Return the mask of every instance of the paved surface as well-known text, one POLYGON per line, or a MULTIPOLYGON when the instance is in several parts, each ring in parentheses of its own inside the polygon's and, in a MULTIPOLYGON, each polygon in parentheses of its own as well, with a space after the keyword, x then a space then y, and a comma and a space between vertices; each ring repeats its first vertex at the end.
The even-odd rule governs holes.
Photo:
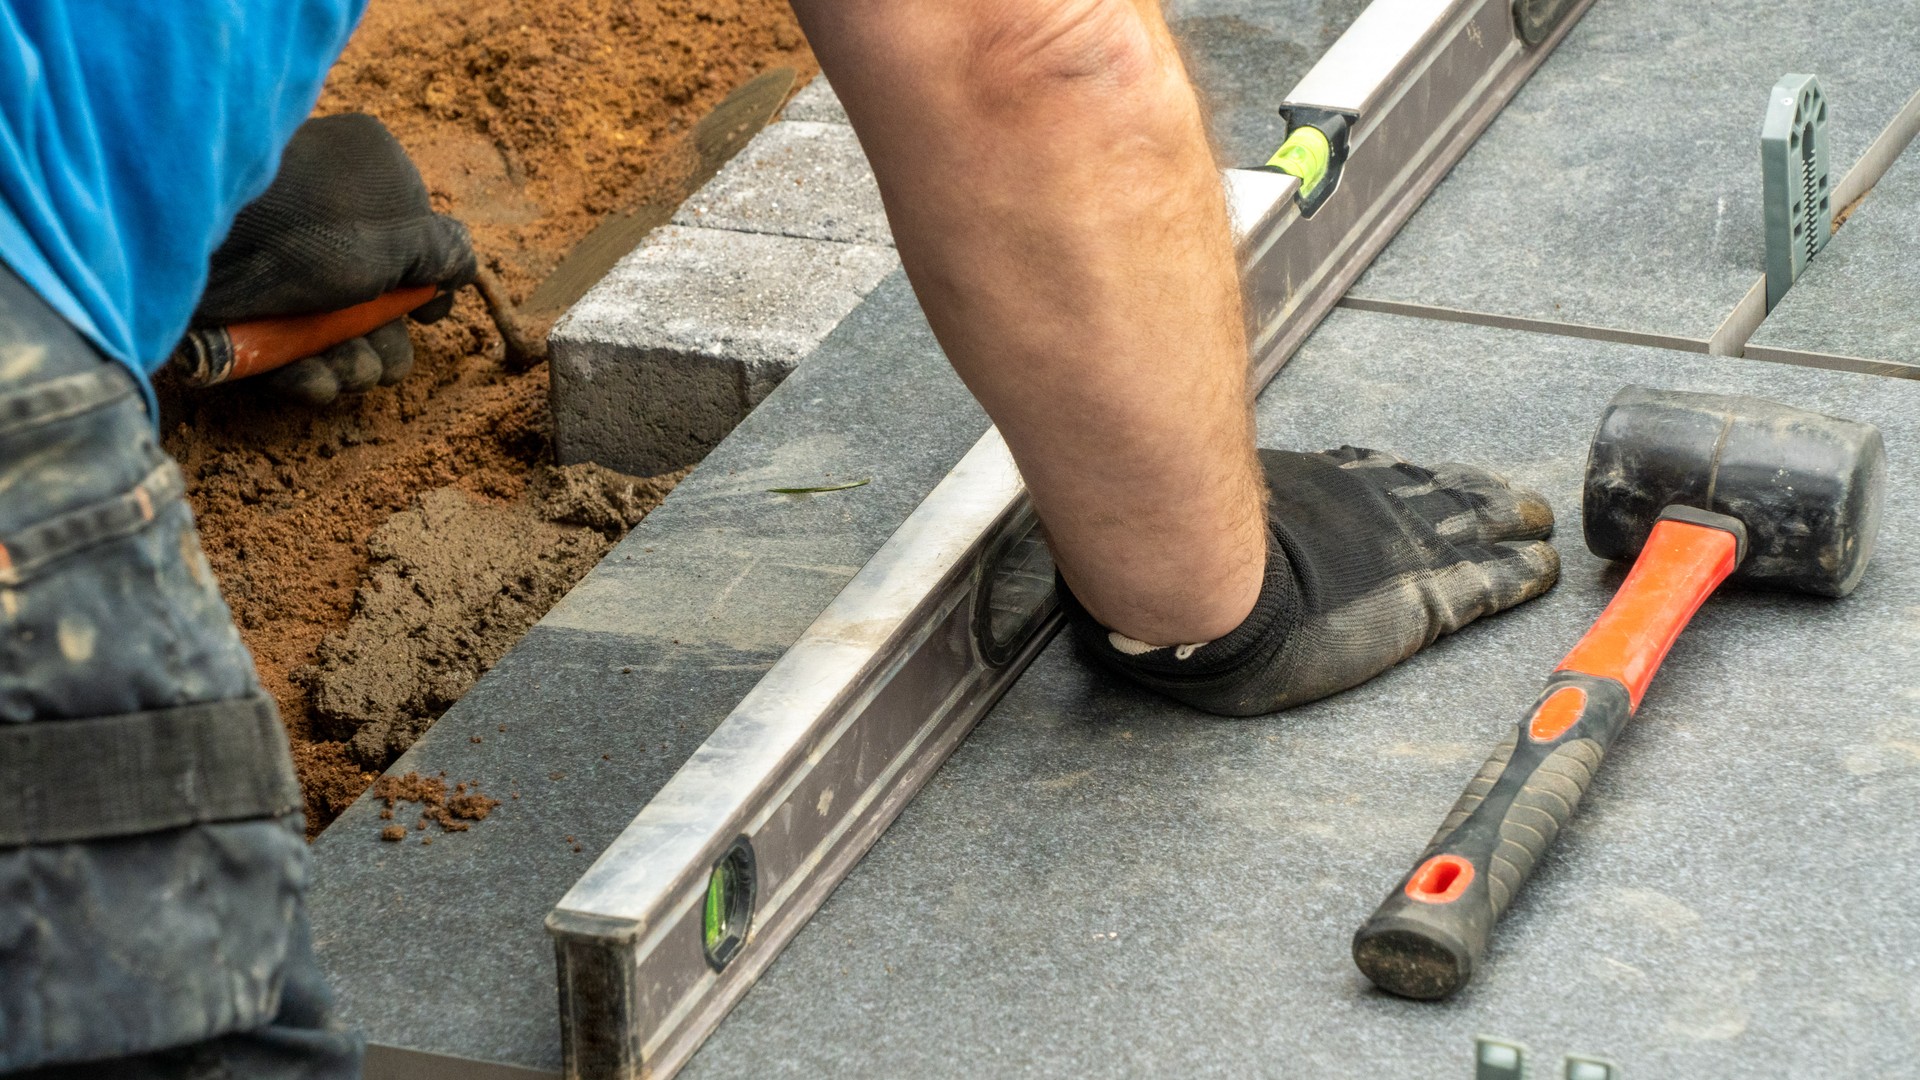
MULTIPOLYGON (((890 247, 892 238, 871 170, 852 129, 844 120, 823 122, 795 120, 789 107, 783 122, 771 124, 673 216, 676 225, 890 247)), ((805 112, 819 101, 811 97, 805 112)))
MULTIPOLYGON (((702 339, 733 333, 726 345, 778 352, 798 333, 828 335, 800 372, 764 401, 671 496, 393 768, 479 779, 486 791, 509 800, 480 827, 422 846, 379 843, 378 805, 364 798, 316 842, 313 904, 318 950, 339 994, 342 1015, 379 1044, 542 1071, 559 1066, 552 954, 541 920, 569 886, 982 432, 986 422, 941 357, 902 277, 897 271, 832 331, 744 314, 703 317, 727 303, 710 281, 686 296, 652 296, 647 260, 711 261, 722 270, 763 264, 707 250, 718 244, 825 245, 865 252, 885 249, 839 241, 876 238, 871 204, 854 198, 833 238, 802 241, 786 207, 750 207, 740 194, 766 177, 808 178, 814 157, 793 151, 797 139, 769 128, 702 195, 707 212, 738 228, 664 229, 569 315, 568 331, 592 347, 557 351, 556 365, 616 356, 574 383, 622 379, 619 391, 556 401, 556 414, 638 402, 650 391, 632 354, 663 336, 694 358, 720 352, 702 339), (798 500, 764 490, 867 477, 872 485, 798 500), (686 320, 684 328, 663 327, 668 308, 686 320)), ((1290 0, 1284 4, 1187 0, 1171 10, 1210 95, 1223 146, 1238 160, 1263 160, 1281 136, 1275 104, 1361 8, 1365 0, 1290 0)), ((828 87, 816 83, 794 99, 785 120, 844 156, 845 146, 822 126, 845 121, 828 87)), ((820 276, 788 274, 767 290, 818 287, 820 276)), ((719 385, 702 417, 726 412, 729 387, 719 385)), ((761 306, 777 312, 821 306, 775 298, 761 306)), ((598 429, 633 422, 601 416, 598 429)))
POLYGON ((541 922, 563 893, 980 435, 987 422, 935 347, 902 276, 896 273, 780 388, 392 768, 478 780, 503 805, 470 832, 436 836, 433 845, 381 843, 377 802, 364 797, 316 841, 312 902, 316 948, 334 983, 342 1015, 376 1043, 545 1070, 560 1064, 552 952, 541 922), (768 488, 829 484, 864 477, 873 482, 852 491, 798 497, 770 494, 768 488))
POLYGON ((1920 322, 1914 307, 1920 296, 1920 146, 1910 146, 1806 270, 1748 343, 1748 356, 1789 357, 1798 352, 1904 365, 1909 377, 1920 377, 1920 322))
POLYGON ((1910 811, 1920 795, 1920 686, 1912 675, 1920 581, 1920 386, 1908 382, 1342 310, 1328 320, 1260 401, 1263 443, 1282 446, 1387 445, 1416 459, 1490 462, 1549 494, 1559 519, 1564 581, 1548 598, 1470 628, 1362 688, 1276 718, 1222 722, 1090 676, 1059 639, 959 750, 697 1056, 686 1077, 1059 1075, 1468 1076, 1475 1032, 1522 1040, 1544 1055, 1534 1074, 1556 1076, 1562 1052, 1602 1053, 1641 1077, 1905 1075, 1920 1044, 1920 1000, 1914 994, 1920 927, 1907 896, 1920 856, 1910 811), (1348 957, 1349 937, 1417 855, 1463 786, 1618 582, 1580 543, 1577 499, 1587 440, 1603 403, 1625 384, 1757 393, 1883 425, 1894 473, 1878 558, 1855 597, 1837 603, 1777 594, 1717 598, 1682 640, 1558 847, 1514 905, 1477 984, 1448 1005, 1406 1003, 1371 991, 1348 957))
POLYGON ((639 476, 668 471, 704 457, 847 316, 897 263, 873 176, 830 86, 817 79, 677 211, 671 228, 657 229, 609 271, 555 326, 550 336, 555 450, 561 463, 592 461, 639 476))
MULTIPOLYGON (((1531 1042, 1549 1076, 1566 1050, 1613 1054, 1636 1076, 1730 1077, 1744 1064, 1785 1075, 1894 1075, 1914 1060, 1920 930, 1903 899, 1920 861, 1920 838, 1902 827, 1920 786, 1920 690, 1911 679, 1916 595, 1913 383, 1348 311, 1336 314, 1262 400, 1269 444, 1376 442, 1419 456, 1493 460, 1556 498, 1567 578, 1546 600, 1464 632, 1369 686, 1277 720, 1219 723, 1091 679, 1057 642, 914 804, 690 1067, 690 1076, 1075 1074, 1464 1075, 1476 1030, 1531 1042), (1367 993, 1345 954, 1348 935, 1420 848, 1464 781, 1613 584, 1579 545, 1573 491, 1598 405, 1630 378, 1658 385, 1752 390, 1884 423, 1897 479, 1879 561, 1856 598, 1836 604, 1776 596, 1718 600, 1683 643, 1563 843, 1515 907, 1481 983, 1452 1005, 1413 1006, 1367 993)), ((508 801, 482 826, 423 845, 378 843, 377 806, 363 800, 315 844, 314 923, 346 1017, 379 1044, 548 1072, 559 1063, 546 911, 982 431, 985 421, 942 361, 899 273, 894 273, 627 539, 395 767, 473 779, 508 801), (872 485, 795 499, 765 489, 861 478, 872 485)), ((1834 104, 1836 163, 1843 168, 1913 86, 1912 9, 1883 11, 1870 27, 1731 0, 1673 14, 1651 0, 1603 0, 1363 282, 1371 295, 1704 338, 1759 272, 1758 169, 1753 147, 1764 90, 1785 70, 1817 70, 1834 104), (1650 142, 1673 152, 1651 170, 1650 142)), ((1182 0, 1171 7, 1231 162, 1262 160, 1281 136, 1273 107, 1364 0, 1182 0)), ((710 208, 767 243, 801 234, 774 211, 716 193, 710 208)), ((823 85, 786 110, 795 125, 845 122, 823 85)))
POLYGON ((1787 72, 1817 73, 1831 105, 1830 150, 1837 180, 1920 85, 1920 4, 1857 5, 1791 4, 1754 0, 1677 4, 1662 0, 1599 0, 1351 292, 1358 297, 1618 329, 1705 343, 1765 270, 1758 135, 1771 85, 1787 72))

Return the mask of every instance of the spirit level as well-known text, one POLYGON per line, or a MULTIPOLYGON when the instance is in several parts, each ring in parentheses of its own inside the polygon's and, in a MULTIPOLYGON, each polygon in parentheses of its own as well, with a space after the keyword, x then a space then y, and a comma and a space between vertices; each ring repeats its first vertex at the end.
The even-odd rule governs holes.
MULTIPOLYGON (((1015 468, 997 431, 990 429, 567 894, 546 921, 556 945, 565 1075, 570 1078, 666 1078, 678 1070, 1058 626, 1050 566, 1015 468)), ((1283 114, 1327 138, 1326 165, 1305 154, 1313 190, 1301 200, 1302 178, 1280 170, 1228 170, 1224 178, 1239 246, 1256 387, 1269 380, 1549 52, 1591 0, 1374 0, 1281 105, 1283 114)))

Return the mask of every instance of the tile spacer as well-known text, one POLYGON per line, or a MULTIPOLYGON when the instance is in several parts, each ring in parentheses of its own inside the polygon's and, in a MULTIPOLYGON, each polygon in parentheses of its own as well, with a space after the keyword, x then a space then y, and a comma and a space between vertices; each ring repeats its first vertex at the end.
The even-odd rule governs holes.
POLYGON ((1622 1072, 1619 1066, 1613 1062, 1605 1059, 1572 1054, 1567 1054, 1563 1062, 1563 1080, 1622 1080, 1622 1072))
POLYGON ((1773 86, 1761 135, 1766 261, 1766 308, 1771 311, 1811 258, 1825 246, 1831 232, 1830 170, 1826 129, 1827 105, 1816 75, 1788 74, 1773 86))
POLYGON ((1527 1049, 1524 1044, 1479 1034, 1475 1039, 1475 1080, 1527 1080, 1527 1049))

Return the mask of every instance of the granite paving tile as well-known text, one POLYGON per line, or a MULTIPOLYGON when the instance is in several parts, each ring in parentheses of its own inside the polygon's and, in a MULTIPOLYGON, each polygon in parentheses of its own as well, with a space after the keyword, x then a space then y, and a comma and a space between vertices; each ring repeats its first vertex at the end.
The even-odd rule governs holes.
POLYGON ((317 951, 339 998, 341 1016, 380 1044, 536 1069, 557 1069, 559 1048, 551 945, 541 923, 553 904, 980 435, 987 422, 945 362, 897 272, 781 387, 392 768, 476 782, 503 805, 465 832, 383 843, 379 800, 365 795, 315 842, 311 903, 317 951), (871 476, 864 488, 811 496, 774 495, 768 488, 813 485, 871 476))
POLYGON ((1093 676, 1058 639, 944 767, 695 1058, 686 1077, 1236 1076, 1469 1076, 1476 1032, 1520 1040, 1535 1050, 1534 1075, 1556 1075, 1564 1052, 1610 1056, 1632 1077, 1887 1076, 1908 1074, 1920 1039, 1920 915, 1910 899, 1920 848, 1911 820, 1920 789, 1920 387, 1912 382, 1344 310, 1335 313, 1264 395, 1258 410, 1266 444, 1314 448, 1347 442, 1494 465, 1548 495, 1561 521, 1562 583, 1542 600, 1472 626, 1358 689, 1277 717, 1225 722, 1093 676), (1449 1003, 1404 1002, 1370 989, 1349 958, 1350 936, 1421 850, 1459 791, 1616 586, 1620 573, 1584 551, 1577 498, 1587 442, 1601 406, 1624 383, 1757 394, 1882 425, 1893 468, 1877 560, 1854 596, 1840 602, 1771 592, 1716 597, 1675 648, 1639 716, 1617 744, 1575 821, 1515 903, 1476 982, 1449 1003))
POLYGON ((1807 267, 1749 341, 1745 355, 1761 358, 1786 358, 1798 352, 1907 365, 1912 376, 1920 376, 1920 321, 1914 306, 1920 298, 1920 180, 1920 147, 1910 147, 1871 191, 1851 217, 1807 267))
POLYGON ((1352 290, 1353 296, 1690 338, 1702 347, 1765 270, 1758 136, 1770 88, 1784 73, 1818 74, 1832 109, 1828 129, 1835 178, 1841 176, 1920 85, 1920 4, 1880 5, 1866 18, 1827 4, 1785 4, 1761 0, 1599 0, 1352 290))

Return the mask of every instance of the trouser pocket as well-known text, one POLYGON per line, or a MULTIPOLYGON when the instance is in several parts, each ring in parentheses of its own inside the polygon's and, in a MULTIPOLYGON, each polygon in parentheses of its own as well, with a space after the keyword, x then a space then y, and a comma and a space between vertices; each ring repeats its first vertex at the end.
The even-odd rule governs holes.
POLYGON ((201 550, 177 467, 160 448, 133 377, 94 351, 13 276, 0 269, 0 1033, 0 1072, 85 1061, 113 1075, 107 1061, 273 1027, 292 965, 319 989, 302 942, 307 856, 286 739, 201 550))

